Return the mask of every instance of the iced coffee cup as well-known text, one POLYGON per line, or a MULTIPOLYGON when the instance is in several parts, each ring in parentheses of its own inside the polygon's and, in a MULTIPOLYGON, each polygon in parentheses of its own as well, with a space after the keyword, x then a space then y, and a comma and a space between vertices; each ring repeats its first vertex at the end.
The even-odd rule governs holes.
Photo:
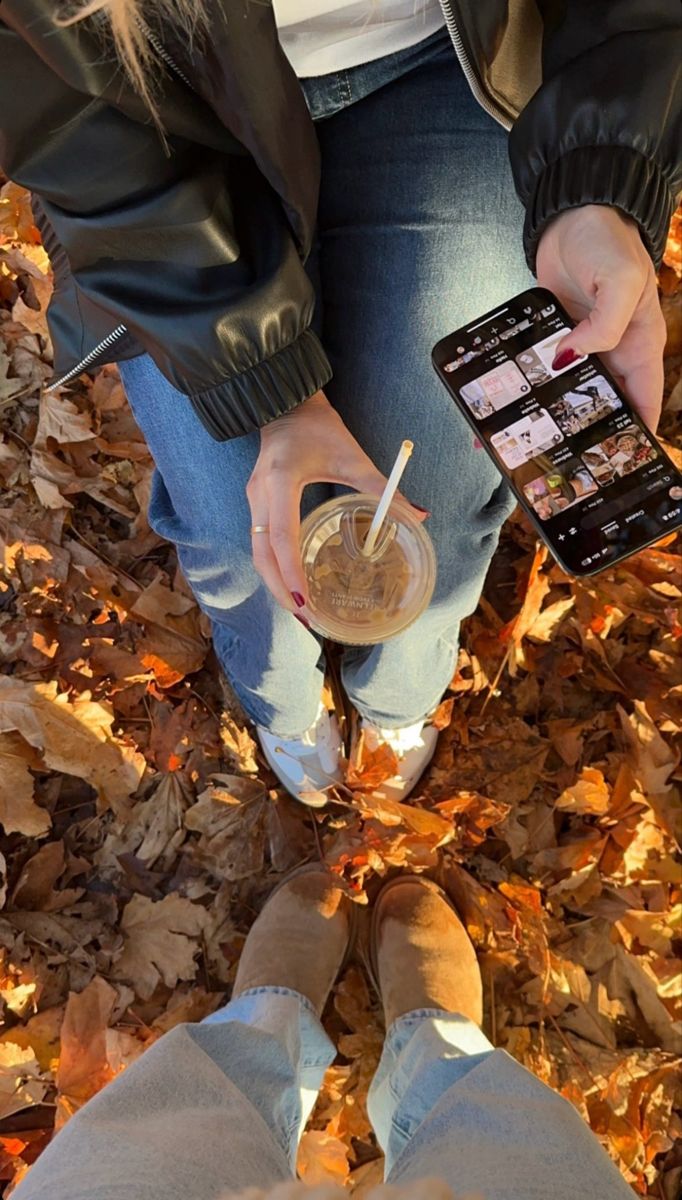
POLYGON ((395 503, 389 508, 370 553, 365 553, 368 532, 378 505, 377 499, 371 495, 354 494, 332 499, 315 510, 303 522, 301 533, 302 557, 308 585, 307 617, 313 629, 336 642, 357 645, 379 643, 395 636, 411 625, 428 606, 435 586, 436 562, 431 540, 405 503, 395 503))

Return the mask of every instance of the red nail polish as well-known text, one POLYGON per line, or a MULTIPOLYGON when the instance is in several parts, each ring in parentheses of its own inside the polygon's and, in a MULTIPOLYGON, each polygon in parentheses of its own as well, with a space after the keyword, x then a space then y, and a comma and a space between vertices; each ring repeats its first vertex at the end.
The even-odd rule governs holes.
POLYGON ((306 630, 310 630, 310 625, 307 619, 301 615, 297 613, 293 613, 293 615, 298 622, 306 628, 306 630))
POLYGON ((293 599, 298 608, 305 606, 305 599, 301 593, 295 592, 291 593, 293 599))
POLYGON ((423 514, 424 514, 428 517, 432 515, 430 510, 416 504, 412 504, 412 507, 423 514))
POLYGON ((552 364, 552 371, 560 370, 568 366, 579 359, 580 355, 576 351, 571 348, 567 348, 557 354, 552 364))
POLYGON ((478 450, 483 448, 483 444, 478 437, 474 437, 474 439, 473 443, 474 449, 478 450))

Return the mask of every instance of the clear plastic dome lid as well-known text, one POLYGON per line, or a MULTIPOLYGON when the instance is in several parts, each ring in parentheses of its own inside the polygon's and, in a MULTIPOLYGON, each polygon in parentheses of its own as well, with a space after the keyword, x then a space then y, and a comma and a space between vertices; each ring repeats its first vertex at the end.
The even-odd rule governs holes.
POLYGON ((354 494, 333 499, 312 512, 303 523, 301 533, 302 556, 308 584, 307 616, 313 629, 336 641, 354 645, 384 642, 406 629, 428 606, 435 586, 436 562, 431 539, 405 506, 396 504, 390 509, 372 553, 368 556, 362 555, 362 547, 377 506, 377 498, 368 495, 354 494))

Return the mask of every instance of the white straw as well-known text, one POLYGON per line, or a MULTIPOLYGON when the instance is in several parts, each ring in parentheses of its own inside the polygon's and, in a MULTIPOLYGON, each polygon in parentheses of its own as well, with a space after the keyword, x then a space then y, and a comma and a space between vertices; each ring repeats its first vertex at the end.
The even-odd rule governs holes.
POLYGON ((372 521, 362 548, 362 555, 370 556, 374 550, 380 530, 383 524, 414 446, 412 441, 406 439, 401 446, 372 521))

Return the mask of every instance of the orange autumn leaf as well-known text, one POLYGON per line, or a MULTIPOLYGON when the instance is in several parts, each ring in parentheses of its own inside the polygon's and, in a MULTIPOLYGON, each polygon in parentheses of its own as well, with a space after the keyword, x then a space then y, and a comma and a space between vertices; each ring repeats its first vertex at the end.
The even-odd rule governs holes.
POLYGON ((14 1137, 0 1137, 0 1144, 7 1153, 13 1156, 19 1156, 25 1149, 28 1144, 27 1140, 14 1137))
POLYGON ((55 1080, 58 1092, 56 1125, 59 1129, 75 1112, 142 1052, 143 1045, 130 1034, 111 1028, 114 1011, 120 994, 100 976, 96 976, 82 992, 69 994, 62 1025, 60 1057, 55 1080))
POLYGON ((528 885, 518 878, 514 878, 511 882, 500 883, 499 891, 521 909, 526 909, 539 916, 543 912, 541 894, 537 888, 528 885))
POLYGON ((396 772, 398 765, 398 759, 394 750, 387 743, 381 743, 374 749, 369 749, 361 736, 355 752, 348 764, 345 779, 347 786, 353 789, 371 791, 393 776, 396 772))
POLYGON ((0 245, 5 241, 14 242, 24 242, 30 245, 37 245, 41 242, 40 234, 35 224, 29 196, 25 189, 8 180, 0 188, 0 245))
POLYGON ((346 1144, 338 1138, 321 1131, 309 1130, 304 1133, 299 1146, 297 1160, 297 1171, 309 1186, 315 1187, 328 1183, 344 1184, 348 1178, 349 1170, 346 1144))
POLYGON ((510 806, 474 792, 461 791, 447 800, 441 801, 435 806, 438 813, 444 817, 452 820, 456 829, 468 844, 477 845, 485 839, 487 830, 503 821, 510 811, 510 806))
POLYGON ((584 767, 578 780, 572 785, 564 790, 555 802, 557 809, 586 814, 604 815, 608 810, 610 801, 610 791, 603 774, 600 770, 590 767, 584 767))
POLYGON ((523 661, 522 641, 539 616, 543 602, 550 589, 550 579, 542 570, 547 560, 547 547, 541 543, 537 543, 535 552, 526 584, 524 599, 519 613, 503 627, 498 636, 501 642, 509 647, 509 668, 512 675, 516 673, 517 666, 523 661))
POLYGON ((106 1034, 118 994, 104 979, 96 976, 82 993, 69 995, 61 1029, 60 1054, 56 1077, 58 1093, 58 1124, 62 1124, 93 1095, 114 1076, 106 1051, 106 1034))
POLYGON ((431 839, 435 839, 435 844, 443 844, 453 836, 452 822, 439 813, 383 797, 368 795, 359 795, 356 804, 357 809, 363 816, 376 819, 386 826, 403 825, 416 834, 431 839))

